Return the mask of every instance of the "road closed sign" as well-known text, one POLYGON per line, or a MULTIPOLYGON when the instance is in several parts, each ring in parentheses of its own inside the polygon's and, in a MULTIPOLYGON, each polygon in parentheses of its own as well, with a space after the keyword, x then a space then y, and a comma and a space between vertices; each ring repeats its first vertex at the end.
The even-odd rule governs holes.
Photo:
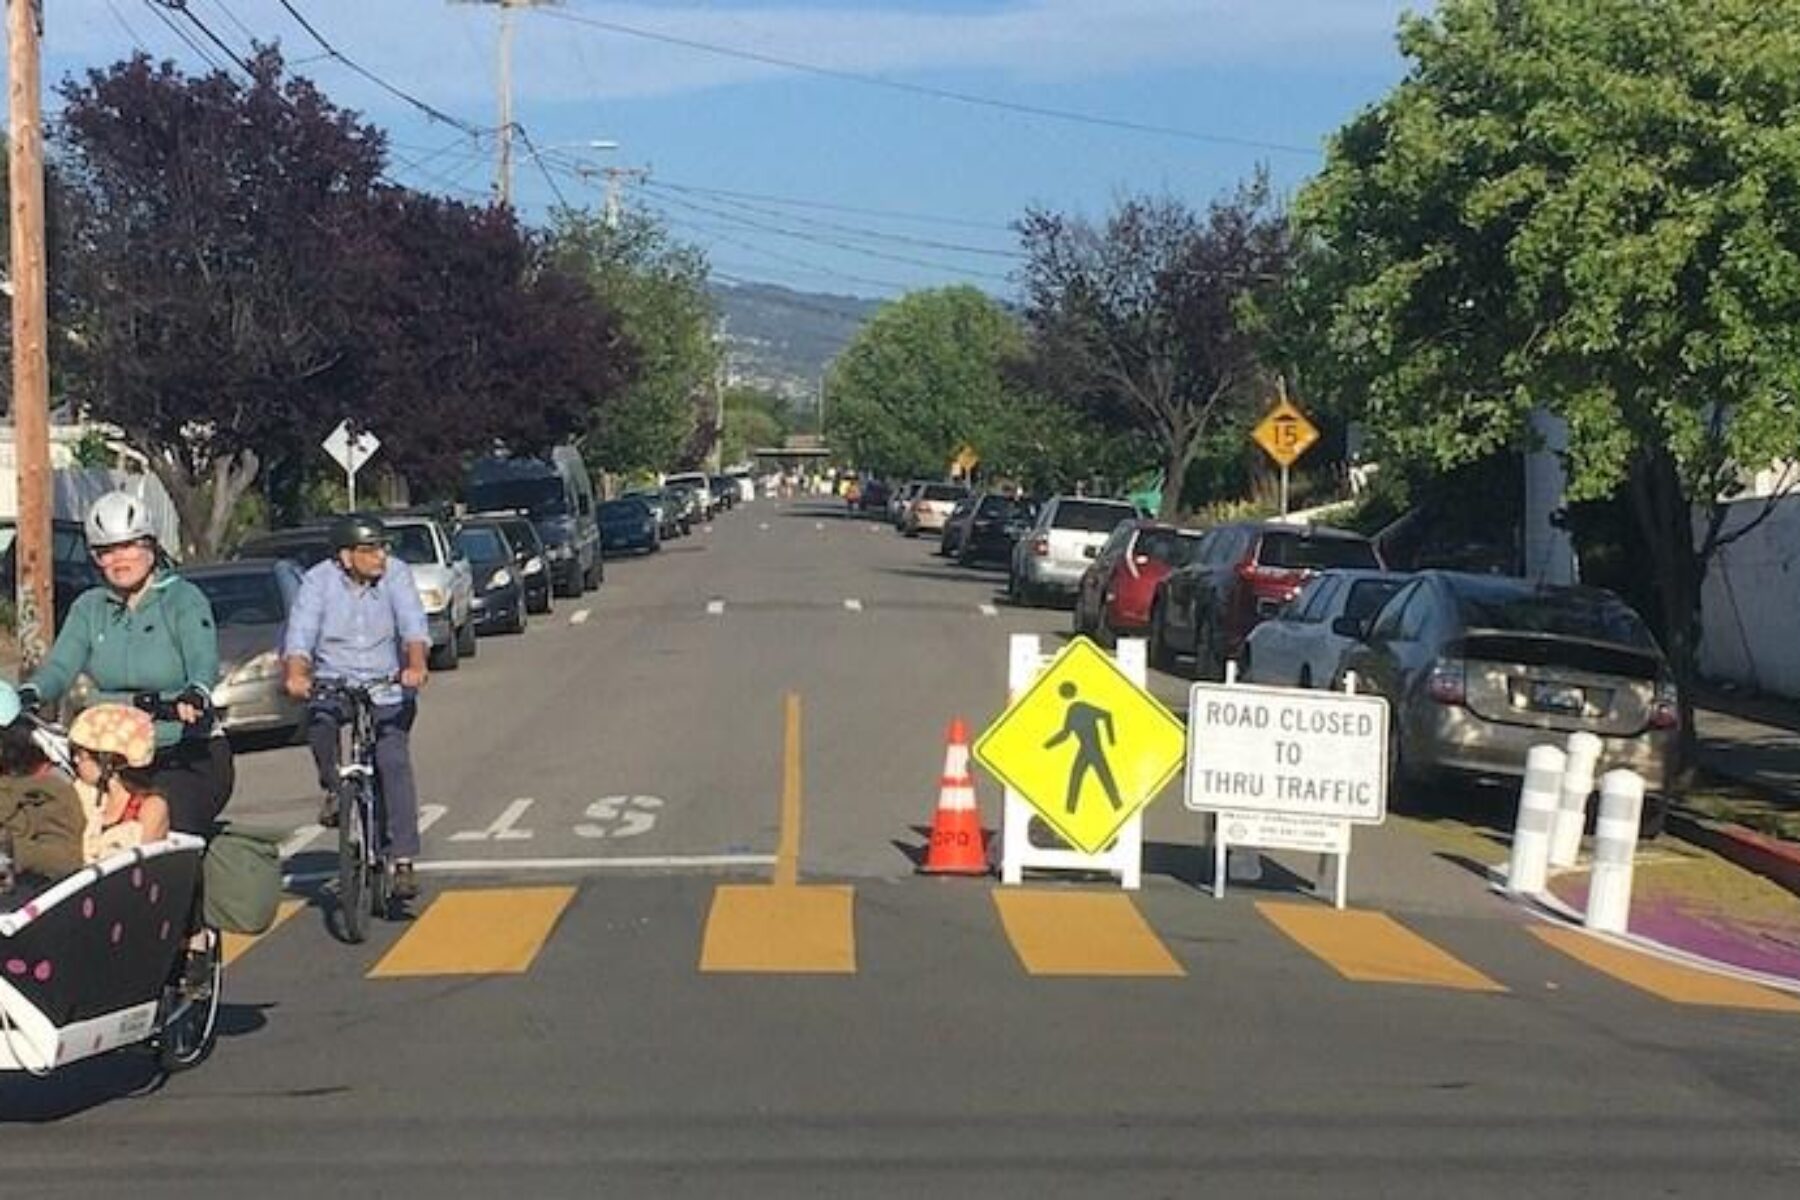
POLYGON ((1388 707, 1381 696, 1196 682, 1190 691, 1186 808, 1199 811, 1281 814, 1360 824, 1380 824, 1386 816, 1388 707))

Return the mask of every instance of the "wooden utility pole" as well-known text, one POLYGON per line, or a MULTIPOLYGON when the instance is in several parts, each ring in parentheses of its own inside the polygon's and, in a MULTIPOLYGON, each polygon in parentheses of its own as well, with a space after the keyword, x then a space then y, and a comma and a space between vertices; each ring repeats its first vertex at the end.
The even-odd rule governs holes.
POLYGON ((497 132, 497 158, 495 192, 498 203, 510 205, 512 201, 513 138, 517 125, 513 115, 512 70, 513 10, 559 3, 563 0, 451 0, 456 3, 471 3, 492 5, 499 7, 500 25, 498 44, 497 79, 499 124, 497 132))
POLYGON ((18 482, 18 506, 15 557, 18 632, 22 674, 28 674, 44 660, 54 633, 51 544, 51 482, 48 436, 48 376, 43 151, 40 82, 41 0, 8 0, 10 144, 9 180, 10 192, 13 380, 12 407, 18 482))

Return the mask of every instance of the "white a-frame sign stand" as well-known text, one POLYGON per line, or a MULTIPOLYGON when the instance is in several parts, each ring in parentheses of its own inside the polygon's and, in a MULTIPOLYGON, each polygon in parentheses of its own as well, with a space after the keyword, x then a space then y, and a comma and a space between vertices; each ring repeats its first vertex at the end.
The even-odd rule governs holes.
MULTIPOLYGON (((1142 813, 1138 813, 1123 824, 1110 846, 1092 855, 1066 846, 1040 847, 1030 841, 1030 827, 1037 810, 1009 786, 1005 789, 1001 872, 1003 884, 1021 885, 1025 869, 1116 873, 1123 890, 1138 890, 1141 886, 1142 864, 1142 813)), ((1012 634, 1009 645, 1009 702, 1020 695, 1038 676, 1053 656, 1043 655, 1037 634, 1012 634)), ((1141 689, 1147 682, 1146 643, 1140 639, 1119 639, 1114 655, 1118 668, 1141 689)))

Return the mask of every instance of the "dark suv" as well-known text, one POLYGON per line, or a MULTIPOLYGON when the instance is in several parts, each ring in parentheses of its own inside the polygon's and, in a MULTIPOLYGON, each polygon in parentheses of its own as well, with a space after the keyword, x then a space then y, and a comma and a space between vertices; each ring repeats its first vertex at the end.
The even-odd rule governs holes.
POLYGON ((1335 568, 1381 569, 1382 563, 1371 541, 1358 533, 1324 527, 1255 522, 1223 525, 1206 532, 1188 564, 1174 571, 1159 585, 1153 601, 1148 651, 1156 666, 1168 670, 1177 654, 1193 656, 1197 678, 1222 679, 1225 661, 1239 652, 1251 629, 1286 603, 1319 571, 1335 568))

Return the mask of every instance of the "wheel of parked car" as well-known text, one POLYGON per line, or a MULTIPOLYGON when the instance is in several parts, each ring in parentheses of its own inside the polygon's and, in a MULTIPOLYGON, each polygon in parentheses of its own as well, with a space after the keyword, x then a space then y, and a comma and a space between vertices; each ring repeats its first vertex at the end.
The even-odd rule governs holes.
POLYGON ((454 635, 442 648, 434 648, 429 656, 428 664, 433 671, 445 672, 457 670, 460 663, 459 638, 454 635))
POLYGON ((455 634, 455 647, 457 655, 462 658, 474 658, 478 652, 477 633, 473 617, 455 634))
POLYGON ((1313 679, 1310 664, 1302 665, 1297 682, 1297 686, 1304 689, 1309 689, 1313 687, 1313 679))
POLYGON ((1196 635, 1194 651, 1194 671, 1196 679, 1222 681, 1224 677, 1224 655, 1218 643, 1218 632, 1213 621, 1209 616, 1200 627, 1196 635))
POLYGON ((1170 655, 1167 648, 1164 610, 1162 604, 1159 600, 1153 603, 1148 635, 1147 657, 1151 666, 1155 669, 1167 672, 1171 669, 1170 655))

